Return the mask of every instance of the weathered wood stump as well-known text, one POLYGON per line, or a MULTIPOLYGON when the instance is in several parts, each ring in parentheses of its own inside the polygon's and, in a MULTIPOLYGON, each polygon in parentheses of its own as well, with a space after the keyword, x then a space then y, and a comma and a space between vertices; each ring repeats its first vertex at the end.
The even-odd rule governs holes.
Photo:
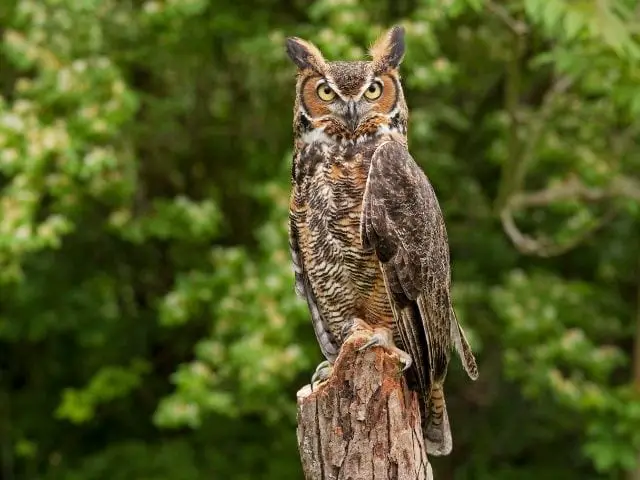
POLYGON ((432 472, 426 454, 416 393, 409 390, 401 371, 402 366, 397 356, 381 347, 372 347, 359 352, 358 348, 367 342, 373 332, 361 326, 346 339, 329 378, 312 392, 310 385, 303 387, 298 393, 298 445, 306 480, 432 480, 432 472))

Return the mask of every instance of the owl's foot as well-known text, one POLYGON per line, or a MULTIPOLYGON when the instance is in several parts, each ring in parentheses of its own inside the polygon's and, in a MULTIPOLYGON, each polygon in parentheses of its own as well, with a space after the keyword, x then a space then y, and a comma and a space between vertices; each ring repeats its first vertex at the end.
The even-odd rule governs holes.
POLYGON ((343 344, 352 332, 354 328, 355 324, 355 320, 347 320, 349 321, 345 321, 341 329, 341 338, 343 344))
POLYGON ((318 388, 318 386, 328 379, 333 369, 333 365, 327 360, 325 360, 318 365, 311 379, 311 389, 312 391, 318 388))
POLYGON ((370 340, 357 350, 360 351, 364 350, 373 346, 380 346, 390 351, 398 356, 403 366, 402 370, 403 372, 410 368, 413 362, 411 356, 406 352, 395 346, 391 333, 387 330, 378 329, 373 335, 370 340))
POLYGON ((341 329, 341 335, 342 343, 346 342, 347 338, 358 329, 362 330, 366 330, 370 331, 371 327, 363 320, 359 318, 353 318, 353 319, 345 321, 341 329))

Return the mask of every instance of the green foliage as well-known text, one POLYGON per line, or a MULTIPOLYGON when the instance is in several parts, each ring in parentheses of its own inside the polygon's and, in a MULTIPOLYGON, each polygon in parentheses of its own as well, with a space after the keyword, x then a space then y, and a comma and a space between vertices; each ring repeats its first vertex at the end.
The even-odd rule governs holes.
POLYGON ((401 68, 411 113, 409 146, 433 182, 446 215, 454 267, 453 278, 457 311, 480 358, 481 378, 471 385, 453 361, 447 389, 456 456, 434 460, 438 478, 617 478, 636 467, 640 445, 640 397, 632 382, 640 373, 632 361, 637 330, 638 248, 640 237, 639 135, 640 89, 637 2, 630 0, 447 0, 376 2, 369 0, 264 1, 254 5, 206 0, 143 1, 9 0, 0 3, 0 470, 2 477, 31 480, 128 479, 168 480, 301 478, 295 439, 295 394, 321 359, 303 302, 295 297, 286 235, 294 69, 283 53, 284 36, 295 35, 312 39, 330 59, 364 57, 368 45, 389 25, 400 21, 406 28, 407 55, 401 68))
POLYGON ((69 389, 63 391, 62 401, 56 412, 57 418, 66 419, 77 424, 85 423, 94 417, 96 406, 129 395, 141 382, 141 375, 148 372, 149 366, 145 361, 138 361, 126 368, 118 367, 102 367, 91 379, 88 385, 83 390, 69 389))
POLYGON ((554 403, 559 416, 577 414, 584 419, 584 452, 592 458, 597 469, 604 472, 617 468, 626 469, 633 468, 640 445, 640 401, 628 387, 618 385, 614 378, 615 372, 627 363, 624 351, 615 344, 625 337, 623 325, 618 318, 610 313, 620 299, 602 297, 602 291, 587 283, 563 280, 546 274, 525 275, 515 270, 504 287, 497 288, 494 295, 495 309, 505 322, 505 347, 504 358, 506 375, 521 382, 523 394, 532 399, 544 398, 554 403))
POLYGON ((285 223, 280 220, 287 217, 288 205, 286 193, 279 187, 268 185, 265 193, 274 207, 274 218, 258 230, 258 251, 253 253, 261 259, 255 261, 248 252, 230 248, 213 251, 211 262, 215 269, 193 272, 180 279, 177 287, 164 300, 161 310, 161 318, 166 324, 177 325, 201 313, 216 319, 210 334, 195 345, 196 360, 181 366, 172 378, 178 390, 161 402, 155 418, 160 426, 200 425, 202 416, 210 412, 236 417, 240 415, 259 414, 269 423, 282 421, 284 415, 293 415, 291 400, 281 394, 299 373, 311 367, 311 352, 303 349, 297 336, 307 322, 305 306, 291 295, 291 281, 285 223))

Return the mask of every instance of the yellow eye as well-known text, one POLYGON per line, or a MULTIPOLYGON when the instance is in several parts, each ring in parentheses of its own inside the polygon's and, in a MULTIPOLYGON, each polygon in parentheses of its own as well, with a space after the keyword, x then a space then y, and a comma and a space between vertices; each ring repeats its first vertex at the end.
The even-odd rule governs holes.
POLYGON ((323 83, 318 86, 317 90, 317 94, 320 99, 326 102, 332 101, 335 98, 336 94, 328 84, 323 83))
POLYGON ((370 100, 374 100, 378 99, 381 95, 383 90, 382 84, 378 81, 372 82, 364 93, 365 97, 370 100))

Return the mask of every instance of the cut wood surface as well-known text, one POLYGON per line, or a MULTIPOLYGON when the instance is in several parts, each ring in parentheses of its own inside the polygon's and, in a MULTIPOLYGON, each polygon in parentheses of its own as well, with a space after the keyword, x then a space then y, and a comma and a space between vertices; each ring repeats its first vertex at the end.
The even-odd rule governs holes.
POLYGON ((298 445, 306 480, 428 480, 433 478, 423 438, 417 395, 408 389, 401 370, 402 366, 398 357, 382 347, 372 347, 358 352, 358 348, 370 339, 373 331, 360 327, 347 338, 328 380, 312 391, 310 384, 304 387, 297 393, 298 411, 298 445))

